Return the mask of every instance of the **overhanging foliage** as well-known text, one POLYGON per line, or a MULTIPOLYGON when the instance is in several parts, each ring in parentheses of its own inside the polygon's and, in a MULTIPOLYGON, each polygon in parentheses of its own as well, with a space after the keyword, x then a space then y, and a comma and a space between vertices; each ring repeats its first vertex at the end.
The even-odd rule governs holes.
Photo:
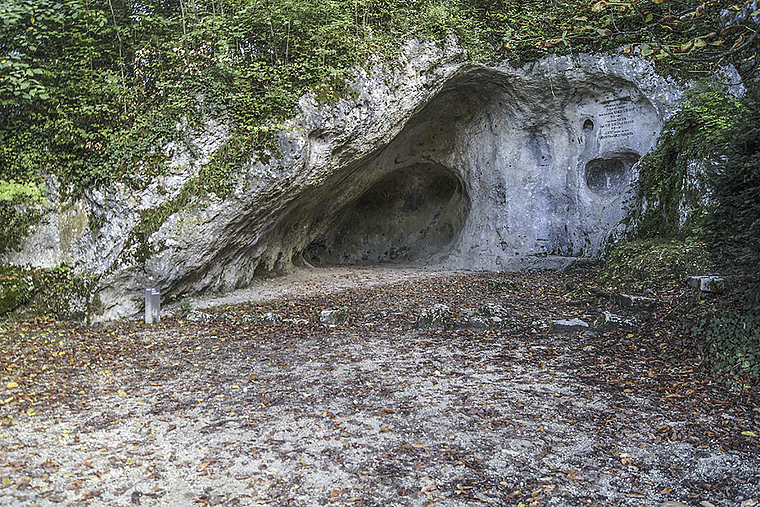
MULTIPOLYGON (((505 57, 520 62, 557 52, 621 49, 660 61, 677 62, 682 69, 701 72, 718 63, 735 62, 750 74, 757 65, 756 19, 748 1, 734 3, 724 0, 701 4, 677 0, 525 2, 469 0, 189 0, 150 0, 138 3, 121 0, 3 0, 0 4, 0 159, 4 177, 33 182, 45 173, 55 173, 72 193, 119 179, 139 181, 139 174, 159 170, 165 159, 158 148, 169 140, 183 139, 184 131, 209 114, 223 115, 235 125, 233 145, 248 155, 267 144, 274 124, 294 114, 297 98, 310 89, 326 101, 342 96, 351 67, 374 56, 391 55, 400 42, 412 37, 442 38, 453 32, 476 59, 488 60, 505 57)), ((240 160, 235 156, 211 163, 221 166, 240 160)), ((227 175, 228 170, 208 171, 211 176, 227 175)))

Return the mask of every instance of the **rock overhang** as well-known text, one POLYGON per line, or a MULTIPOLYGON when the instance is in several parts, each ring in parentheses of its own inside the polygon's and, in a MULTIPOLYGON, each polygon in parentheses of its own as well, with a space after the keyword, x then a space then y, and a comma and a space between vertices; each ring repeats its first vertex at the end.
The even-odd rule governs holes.
MULTIPOLYGON (((652 147, 662 123, 663 113, 635 83, 613 73, 602 79, 592 71, 571 68, 555 73, 520 73, 466 63, 456 70, 415 110, 394 137, 347 171, 339 176, 340 182, 326 181, 317 201, 331 203, 319 212, 307 205, 299 207, 298 220, 309 223, 309 216, 319 216, 319 227, 307 226, 312 235, 298 249, 310 262, 349 263, 377 262, 440 263, 454 267, 493 270, 568 263, 575 257, 597 257, 625 212, 623 204, 637 177, 635 163, 652 147), (450 233, 430 246, 427 226, 418 224, 413 230, 389 203, 400 203, 393 195, 370 213, 357 212, 364 194, 392 173, 398 189, 405 178, 418 182, 426 170, 431 183, 438 179, 452 182, 457 197, 428 209, 428 226, 437 228, 441 213, 457 210, 445 223, 450 233), (387 238, 393 221, 399 224, 394 233, 407 241, 381 243, 371 239, 375 232, 387 238), (378 248, 366 248, 373 240, 378 248)), ((417 196, 425 200, 426 191, 418 187, 417 196)))

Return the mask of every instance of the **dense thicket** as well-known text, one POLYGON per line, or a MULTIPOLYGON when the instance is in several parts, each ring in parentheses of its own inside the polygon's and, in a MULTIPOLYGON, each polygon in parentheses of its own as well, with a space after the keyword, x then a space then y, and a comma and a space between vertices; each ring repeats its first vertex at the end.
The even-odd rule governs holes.
POLYGON ((721 163, 714 165, 708 174, 711 180, 712 199, 705 223, 705 237, 713 247, 727 257, 734 270, 743 276, 747 285, 746 302, 751 310, 760 316, 760 91, 754 86, 743 102, 744 106, 733 127, 731 135, 721 151, 721 163))
POLYGON ((649 258, 646 271, 653 274, 661 270, 675 271, 676 266, 685 265, 691 270, 678 276, 681 285, 686 274, 708 274, 705 269, 728 276, 730 292, 702 307, 702 315, 690 331, 706 348, 713 371, 740 385, 760 382, 760 109, 758 83, 747 79, 747 95, 738 99, 717 82, 692 87, 678 111, 667 120, 657 147, 641 161, 638 192, 631 205, 630 217, 638 229, 638 237, 649 239, 617 246, 608 258, 607 273, 635 277, 636 273, 627 268, 649 258))

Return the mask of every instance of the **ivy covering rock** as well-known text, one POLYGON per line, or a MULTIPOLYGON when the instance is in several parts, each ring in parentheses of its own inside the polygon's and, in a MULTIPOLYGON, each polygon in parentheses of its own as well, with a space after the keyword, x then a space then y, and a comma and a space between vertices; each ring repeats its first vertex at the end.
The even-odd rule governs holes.
POLYGON ((47 316, 53 316, 59 319, 83 323, 88 322, 90 308, 93 303, 93 293, 92 289, 94 281, 83 276, 75 274, 72 269, 64 266, 50 269, 27 269, 2 265, 0 269, 0 318, 9 318, 20 319, 47 316))

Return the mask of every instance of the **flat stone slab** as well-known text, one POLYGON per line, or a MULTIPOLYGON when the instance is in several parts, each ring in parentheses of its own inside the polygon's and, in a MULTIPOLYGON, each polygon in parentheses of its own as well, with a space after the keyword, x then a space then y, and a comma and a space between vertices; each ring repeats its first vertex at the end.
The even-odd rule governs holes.
POLYGON ((589 329, 589 324, 578 318, 574 318, 569 320, 553 320, 551 328, 553 332, 561 333, 566 332, 572 332, 581 331, 589 329))
POLYGON ((608 331, 616 329, 626 329, 635 327, 637 323, 635 319, 629 318, 614 314, 605 310, 598 317, 594 324, 594 328, 601 331, 608 331))
POLYGON ((320 323, 330 326, 336 326, 344 323, 348 320, 349 316, 347 308, 339 308, 337 309, 326 309, 321 311, 320 316, 320 323))

